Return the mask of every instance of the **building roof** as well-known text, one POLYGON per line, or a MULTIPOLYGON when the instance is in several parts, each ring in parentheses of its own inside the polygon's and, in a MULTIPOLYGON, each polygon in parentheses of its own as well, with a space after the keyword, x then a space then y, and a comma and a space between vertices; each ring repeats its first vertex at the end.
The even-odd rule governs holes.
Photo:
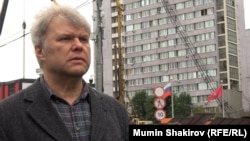
POLYGON ((198 113, 191 117, 177 118, 173 118, 167 122, 161 124, 176 125, 250 125, 250 118, 217 118, 216 119, 215 114, 209 113, 198 113))

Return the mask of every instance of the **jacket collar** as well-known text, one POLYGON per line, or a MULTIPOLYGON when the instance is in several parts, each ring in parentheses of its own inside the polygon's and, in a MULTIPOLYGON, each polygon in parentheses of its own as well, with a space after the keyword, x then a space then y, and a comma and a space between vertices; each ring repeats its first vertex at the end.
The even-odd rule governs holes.
MULTIPOLYGON (((60 118, 56 111, 53 107, 48 98, 45 94, 42 86, 40 83, 40 79, 37 79, 32 85, 25 90, 26 91, 24 97, 25 100, 32 102, 32 104, 27 108, 27 112, 36 123, 40 126, 49 134, 54 138, 59 141, 64 140, 72 140, 72 138, 63 122, 60 118)), ((105 128, 107 125, 106 121, 108 108, 105 102, 105 100, 103 100, 103 94, 101 94, 89 86, 88 85, 89 93, 89 100, 91 107, 92 126, 91 131, 91 140, 98 141, 105 135, 105 128)))
POLYGON ((27 107, 27 112, 33 120, 49 134, 54 138, 59 141, 62 140, 72 140, 72 138, 66 127, 63 122, 60 118, 56 111, 53 107, 48 98, 45 94, 42 86, 39 81, 40 80, 36 80, 29 88, 28 87, 24 96, 24 99, 29 101, 33 103, 27 107))

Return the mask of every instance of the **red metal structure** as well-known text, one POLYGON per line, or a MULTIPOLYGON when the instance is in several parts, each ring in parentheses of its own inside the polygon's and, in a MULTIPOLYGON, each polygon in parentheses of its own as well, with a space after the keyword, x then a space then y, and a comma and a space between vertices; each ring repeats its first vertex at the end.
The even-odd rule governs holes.
POLYGON ((15 94, 32 83, 33 81, 34 83, 34 79, 19 79, 15 80, 6 82, 0 82, 0 101, 5 98, 13 94, 15 94))

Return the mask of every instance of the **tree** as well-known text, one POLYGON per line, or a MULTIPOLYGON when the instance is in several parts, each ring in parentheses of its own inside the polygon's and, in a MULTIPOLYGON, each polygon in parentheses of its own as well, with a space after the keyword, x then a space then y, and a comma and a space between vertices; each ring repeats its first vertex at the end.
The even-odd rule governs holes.
MULTIPOLYGON (((144 91, 140 91, 139 93, 138 91, 132 99, 133 106, 135 111, 139 118, 145 120, 149 120, 156 121, 155 117, 154 116, 155 109, 154 105, 154 101, 156 97, 153 95, 146 95, 148 94, 144 91)), ((175 117, 186 117, 191 115, 192 106, 191 99, 190 95, 185 92, 182 92, 179 96, 174 95, 174 112, 175 117)), ((173 96, 173 94, 165 99, 166 103, 166 105, 164 109, 166 111, 167 115, 167 117, 172 117, 172 109, 171 96, 173 96)))
MULTIPOLYGON (((172 117, 172 107, 171 96, 173 95, 170 96, 165 99, 166 103, 166 105, 164 109, 166 112, 167 117, 172 117)), ((175 101, 175 100, 174 99, 174 101, 175 101)))
POLYGON ((146 95, 148 94, 144 91, 139 91, 141 92, 136 93, 134 97, 133 96, 132 101, 134 108, 134 109, 136 112, 136 113, 140 119, 147 120, 155 121, 154 114, 155 109, 153 104, 155 97, 154 95, 146 95))
POLYGON ((191 96, 185 92, 182 92, 181 94, 174 99, 174 113, 175 117, 186 117, 191 115, 191 111, 192 105, 191 100, 191 96))
POLYGON ((201 105, 199 106, 194 106, 192 109, 193 114, 198 113, 205 113, 205 108, 201 105))
POLYGON ((147 120, 151 120, 155 122, 156 120, 154 116, 155 108, 153 103, 154 103, 155 96, 154 95, 151 95, 147 96, 145 104, 144 104, 146 111, 145 119, 147 120))
POLYGON ((134 97, 132 98, 132 102, 134 107, 134 111, 135 110, 138 117, 142 119, 144 119, 146 116, 146 109, 144 104, 145 104, 147 97, 147 93, 145 91, 141 91, 137 93, 136 93, 134 97))
POLYGON ((173 94, 170 96, 166 98, 166 107, 164 108, 167 114, 167 117, 172 117, 172 102, 171 97, 174 96, 173 98, 174 104, 174 117, 186 117, 191 115, 191 110, 192 106, 191 99, 190 95, 185 92, 183 92, 178 95, 178 96, 173 94))

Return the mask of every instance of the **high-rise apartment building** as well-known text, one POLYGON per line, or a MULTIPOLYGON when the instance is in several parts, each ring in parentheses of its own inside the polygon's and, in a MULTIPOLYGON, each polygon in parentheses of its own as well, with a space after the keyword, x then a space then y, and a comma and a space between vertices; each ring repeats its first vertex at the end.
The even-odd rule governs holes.
POLYGON ((241 35, 240 39, 241 43, 244 47, 245 48, 241 48, 242 60, 241 58, 242 68, 242 101, 243 107, 242 107, 244 111, 250 112, 250 79, 250 71, 249 73, 250 67, 250 48, 249 44, 250 38, 250 29, 248 29, 244 31, 246 32, 241 31, 246 34, 241 35))
MULTIPOLYGON (((122 27, 121 40, 122 40, 124 69, 125 87, 126 94, 131 98, 138 92, 144 90, 147 94, 152 95, 155 87, 160 86, 164 87, 167 83, 171 83, 174 95, 178 95, 182 92, 186 92, 190 94, 193 105, 201 105, 205 107, 206 112, 222 113, 221 105, 215 101, 207 104, 208 97, 211 93, 211 86, 216 86, 223 85, 225 99, 227 106, 235 108, 238 110, 242 108, 241 99, 241 79, 240 50, 238 37, 239 35, 239 20, 243 20, 239 16, 238 10, 243 8, 243 0, 145 0, 120 0, 119 2, 123 4, 122 27), (179 31, 184 31, 185 35, 184 37, 190 41, 192 49, 199 58, 193 58, 190 50, 185 43, 184 38, 179 35, 179 31), (170 15, 162 3, 164 1, 167 3, 167 7, 173 11, 174 15, 170 15), (205 73, 210 79, 205 79, 201 76, 205 73), (172 21, 173 17, 176 20, 172 21), (199 67, 203 68, 201 71, 199 67)), ((117 78, 119 70, 119 66, 117 67, 117 41, 119 34, 117 5, 115 0, 105 0, 100 8, 102 12, 103 34, 104 34, 102 42, 103 46, 102 50, 103 64, 103 87, 105 93, 117 95, 119 91, 119 77, 117 78)), ((93 24, 97 25, 95 20, 93 24)), ((94 6, 94 9, 98 8, 94 6)))

